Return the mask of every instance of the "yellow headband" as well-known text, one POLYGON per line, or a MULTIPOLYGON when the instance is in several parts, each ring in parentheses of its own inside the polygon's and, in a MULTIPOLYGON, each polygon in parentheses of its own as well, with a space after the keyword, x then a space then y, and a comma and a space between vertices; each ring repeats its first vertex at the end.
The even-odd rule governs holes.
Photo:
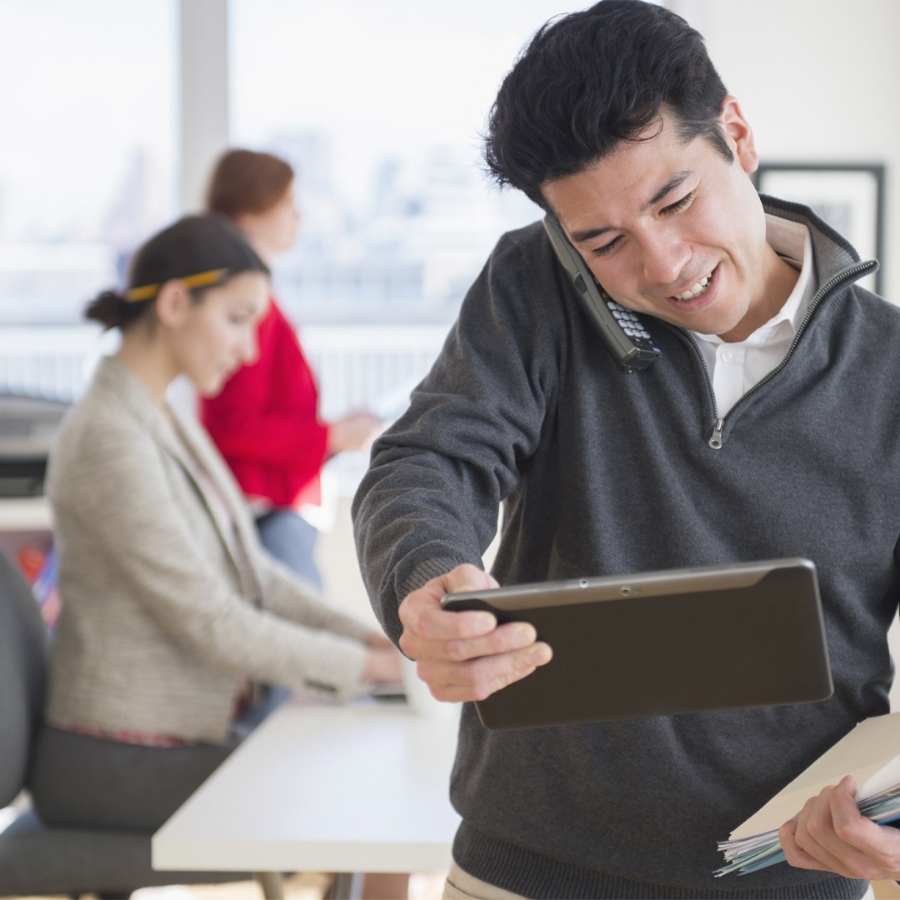
MULTIPOLYGON (((169 280, 180 280, 190 289, 208 286, 221 282, 229 269, 218 269, 204 272, 178 279, 169 280)), ((155 298, 164 283, 158 283, 131 288, 125 294, 125 301, 130 302, 137 302, 155 298)))

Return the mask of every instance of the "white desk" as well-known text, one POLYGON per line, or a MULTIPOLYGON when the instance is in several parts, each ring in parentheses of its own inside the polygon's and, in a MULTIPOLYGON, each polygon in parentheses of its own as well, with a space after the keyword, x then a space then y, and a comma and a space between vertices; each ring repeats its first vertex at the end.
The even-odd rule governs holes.
POLYGON ((52 516, 49 502, 44 495, 39 497, 0 498, 0 531, 20 532, 29 531, 48 531, 52 529, 52 516))
POLYGON ((433 871, 450 868, 452 840, 460 820, 448 799, 449 776, 456 745, 457 716, 419 717, 402 705, 376 704, 342 707, 300 705, 289 702, 272 714, 199 789, 152 838, 152 864, 155 869, 172 870, 283 872, 292 871, 381 872, 433 871))

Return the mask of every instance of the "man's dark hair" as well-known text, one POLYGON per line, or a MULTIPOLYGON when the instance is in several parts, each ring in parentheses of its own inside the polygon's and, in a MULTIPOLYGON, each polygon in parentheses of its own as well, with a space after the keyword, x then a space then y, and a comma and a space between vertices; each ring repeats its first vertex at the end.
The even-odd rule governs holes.
POLYGON ((663 106, 675 114, 675 123, 684 142, 703 135, 728 161, 734 159, 717 122, 726 89, 707 54, 702 36, 675 13, 643 0, 603 0, 589 9, 548 22, 535 35, 501 85, 490 115, 484 150, 485 161, 496 183, 520 188, 530 199, 547 208, 539 189, 542 183, 581 171, 612 152, 621 141, 635 141, 658 120, 663 106))

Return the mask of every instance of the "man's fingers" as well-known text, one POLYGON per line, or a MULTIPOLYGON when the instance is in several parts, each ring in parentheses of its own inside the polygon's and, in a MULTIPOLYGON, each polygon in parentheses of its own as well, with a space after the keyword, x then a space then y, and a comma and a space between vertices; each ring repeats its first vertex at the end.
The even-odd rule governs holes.
POLYGON ((900 834, 896 830, 880 826, 861 814, 855 802, 856 785, 851 776, 847 776, 829 795, 830 831, 819 840, 828 850, 840 859, 855 878, 877 878, 892 877, 892 873, 900 871, 900 834))
POLYGON ((526 677, 535 670, 536 666, 530 666, 523 669, 509 673, 503 678, 498 679, 486 689, 486 696, 473 696, 470 688, 451 685, 441 685, 432 689, 432 694, 439 700, 451 702, 464 702, 484 699, 491 694, 516 681, 526 677))
POLYGON ((528 647, 510 652, 477 658, 464 662, 449 662, 441 660, 431 660, 419 661, 418 675, 430 685, 434 694, 443 699, 474 700, 482 700, 491 694, 531 673, 537 666, 545 664, 552 658, 552 649, 546 644, 539 642, 528 647))
POLYGON ((451 662, 464 662, 482 657, 488 657, 517 650, 531 646, 537 639, 537 632, 531 624, 526 622, 511 622, 498 627, 482 637, 471 639, 461 639, 435 643, 424 646, 420 659, 433 659, 451 662))
POLYGON ((470 564, 462 564, 437 580, 442 583, 444 593, 456 593, 466 591, 493 589, 499 587, 499 583, 488 573, 470 564))
POLYGON ((849 878, 855 878, 862 877, 851 872, 843 860, 833 854, 824 846, 811 838, 808 832, 800 832, 796 835, 797 845, 804 854, 806 859, 814 860, 814 864, 804 865, 800 867, 835 872, 849 878))
POLYGON ((842 860, 832 852, 820 839, 825 837, 830 825, 830 815, 828 797, 833 788, 824 789, 818 796, 807 801, 797 819, 797 824, 794 834, 794 840, 797 847, 805 856, 804 864, 799 867, 831 871, 850 877, 842 860), (808 859, 814 859, 814 863, 809 864, 808 859))
POLYGON ((795 837, 798 817, 795 817, 779 829, 779 843, 784 851, 787 862, 791 865, 799 868, 815 870, 820 870, 824 867, 816 858, 810 855, 797 844, 795 837))
POLYGON ((900 837, 868 820, 859 813, 854 800, 856 785, 848 777, 837 787, 827 787, 817 797, 810 799, 796 818, 796 826, 791 835, 788 822, 779 834, 786 857, 791 864, 803 868, 811 868, 832 871, 849 878, 866 879, 890 877, 890 873, 897 870, 897 862, 900 858, 900 837))
POLYGON ((487 634, 496 627, 496 617, 485 611, 448 612, 441 609, 440 602, 444 594, 469 590, 496 589, 497 583, 493 577, 471 565, 462 565, 441 577, 432 580, 420 589, 409 594, 399 606, 399 616, 406 632, 426 641, 468 640, 487 634))
POLYGON ((441 609, 440 602, 445 593, 456 593, 466 590, 487 590, 497 587, 497 581, 472 565, 463 565, 430 582, 407 596, 400 605, 399 612, 404 629, 399 642, 404 654, 417 661, 417 676, 427 683, 435 698, 451 701, 479 700, 526 676, 551 659, 552 652, 546 644, 536 643, 537 633, 531 623, 513 622, 498 626, 494 614, 482 611, 450 612, 441 609))
POLYGON ((496 627, 496 619, 494 615, 485 611, 450 612, 442 610, 440 604, 440 595, 428 591, 426 587, 407 596, 399 607, 399 617, 406 633, 425 641, 467 640, 487 634, 496 627))
MULTIPOLYGON (((852 776, 847 776, 829 795, 829 814, 835 839, 859 850, 866 854, 878 854, 888 851, 894 842, 888 839, 898 834, 894 831, 886 832, 883 828, 861 814, 855 802, 856 784, 852 776)), ((900 842, 900 834, 896 837, 900 842)))
POLYGON ((458 638, 445 641, 425 639, 411 630, 405 631, 400 640, 401 649, 409 657, 418 661, 440 660, 452 663, 464 662, 468 660, 500 654, 527 647, 533 644, 537 638, 537 633, 531 623, 519 622, 511 622, 495 628, 484 636, 473 638, 458 638))
POLYGON ((401 605, 401 619, 404 629, 423 641, 435 641, 468 640, 486 635, 496 628, 497 623, 495 615, 485 611, 447 612, 441 609, 439 605, 427 605, 413 601, 406 609, 401 605))

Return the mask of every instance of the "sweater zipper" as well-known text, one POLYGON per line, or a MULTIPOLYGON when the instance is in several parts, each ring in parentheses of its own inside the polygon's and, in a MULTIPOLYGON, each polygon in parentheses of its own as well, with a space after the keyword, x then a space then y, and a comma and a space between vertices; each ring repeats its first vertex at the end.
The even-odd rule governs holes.
POLYGON ((715 451, 723 448, 723 434, 726 421, 737 407, 779 373, 785 366, 791 357, 800 339, 817 307, 828 293, 840 284, 851 279, 855 280, 874 268, 878 264, 873 260, 855 265, 832 277, 814 296, 785 357, 779 365, 753 386, 739 399, 724 417, 719 417, 715 395, 710 372, 699 346, 691 333, 687 329, 679 328, 693 346, 700 360, 711 399, 714 424, 713 431, 707 443, 715 451))

